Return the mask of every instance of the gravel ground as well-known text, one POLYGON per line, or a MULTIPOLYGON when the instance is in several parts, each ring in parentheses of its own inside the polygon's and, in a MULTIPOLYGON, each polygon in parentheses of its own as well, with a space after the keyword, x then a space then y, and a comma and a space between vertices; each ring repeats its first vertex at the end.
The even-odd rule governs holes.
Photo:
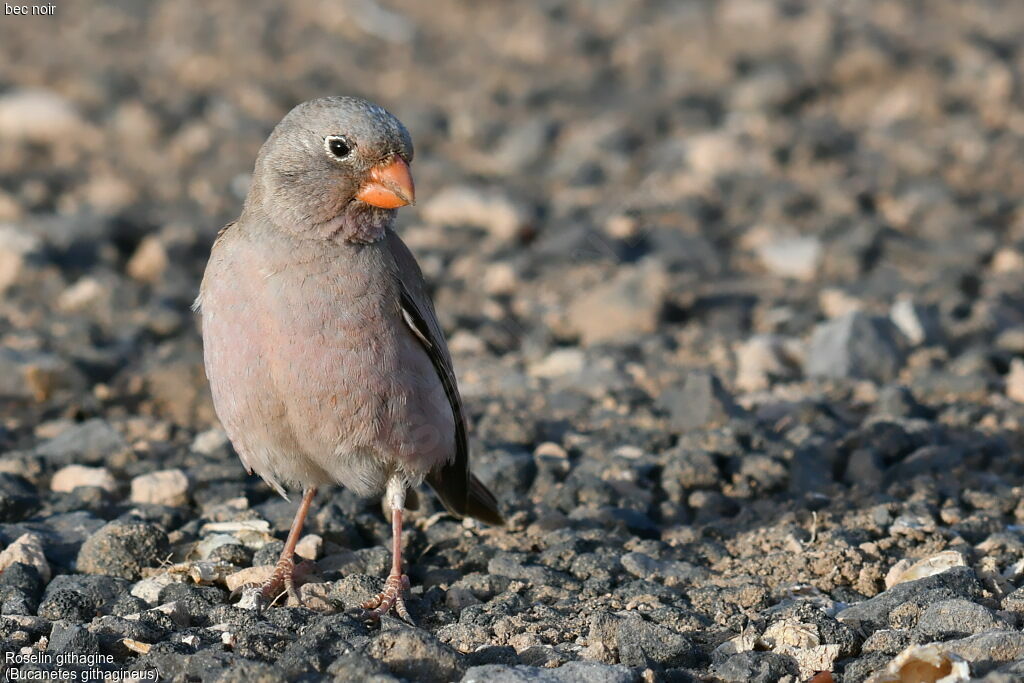
POLYGON ((110 675, 179 681, 450 680, 499 682, 774 681, 1023 680, 1024 663, 1024 294, 1023 6, 1016 2, 763 0, 517 3, 233 0, 194 2, 61 3, 54 17, 0 17, 0 647, 9 676, 110 675), (345 612, 380 587, 387 568, 388 529, 378 504, 339 490, 321 492, 300 552, 319 561, 305 607, 279 607, 258 616, 230 597, 243 569, 272 563, 295 507, 243 472, 212 412, 191 305, 214 233, 238 213, 256 151, 274 123, 296 102, 326 94, 359 94, 380 102, 404 120, 416 141, 419 206, 402 210, 402 230, 432 284, 471 415, 476 472, 497 492, 511 521, 504 530, 459 523, 427 495, 406 531, 415 629, 390 618, 370 629, 345 612))

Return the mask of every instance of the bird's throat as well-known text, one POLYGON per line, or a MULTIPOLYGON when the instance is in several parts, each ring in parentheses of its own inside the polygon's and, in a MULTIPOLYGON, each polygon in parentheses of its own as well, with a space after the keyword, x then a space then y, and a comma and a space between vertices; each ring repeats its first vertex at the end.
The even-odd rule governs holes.
POLYGON ((388 228, 393 226, 396 214, 396 210, 375 207, 355 199, 345 206, 339 215, 323 224, 317 226, 317 232, 320 237, 333 240, 359 244, 367 244, 376 242, 383 238, 388 228))

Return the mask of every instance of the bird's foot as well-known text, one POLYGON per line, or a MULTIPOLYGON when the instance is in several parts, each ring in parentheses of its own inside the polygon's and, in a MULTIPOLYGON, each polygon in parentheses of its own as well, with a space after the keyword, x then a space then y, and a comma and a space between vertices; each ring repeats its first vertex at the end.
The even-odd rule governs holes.
POLYGON ((298 587, 302 584, 304 579, 315 571, 315 565, 312 561, 306 560, 296 565, 293 557, 281 557, 270 577, 261 584, 247 584, 240 587, 238 591, 255 591, 254 605, 258 613, 275 604, 282 596, 287 595, 289 604, 302 606, 303 602, 298 587))
POLYGON ((376 623, 380 621, 381 617, 393 610, 399 618, 411 625, 415 624, 409 614, 402 594, 410 588, 410 581, 407 575, 390 574, 386 580, 384 589, 381 593, 362 604, 362 615, 365 620, 376 623))

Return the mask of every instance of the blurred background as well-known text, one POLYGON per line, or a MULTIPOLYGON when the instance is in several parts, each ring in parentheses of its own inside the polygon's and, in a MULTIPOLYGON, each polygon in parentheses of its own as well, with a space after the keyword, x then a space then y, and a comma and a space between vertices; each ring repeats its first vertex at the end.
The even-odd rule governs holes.
MULTIPOLYGON (((103 382, 160 404, 153 410, 187 425, 211 419, 205 392, 199 385, 197 336, 188 310, 214 233, 238 214, 256 152, 273 125, 297 102, 328 94, 358 94, 388 106, 413 131, 421 206, 401 212, 405 233, 437 287, 441 314, 459 352, 487 360, 478 370, 507 385, 558 370, 539 363, 552 348, 633 343, 639 369, 662 352, 679 364, 710 365, 731 381, 744 368, 740 389, 767 389, 759 370, 799 379, 806 360, 799 344, 817 322, 858 309, 885 315, 897 303, 896 322, 919 344, 947 331, 942 352, 974 375, 979 392, 1003 375, 1024 341, 993 340, 1021 323, 1018 197, 1024 183, 1017 42, 1024 15, 1013 3, 785 2, 774 0, 644 3, 587 2, 391 4, 352 2, 243 3, 157 2, 62 3, 53 17, 8 17, 0 25, 0 212, 3 240, 4 334, 6 396, 51 394, 46 382, 70 382, 77 391, 103 382), (753 367, 770 355, 779 366, 736 368, 736 343, 749 342, 753 367), (39 366, 35 388, 18 384, 27 366, 39 366)), ((895 379, 903 360, 874 359, 884 367, 851 372, 883 380, 895 379)), ((928 368, 936 349, 912 357, 928 368)), ((817 374, 844 373, 825 361, 817 374)), ((658 384, 664 366, 643 379, 658 384)))
MULTIPOLYGON (((715 575, 759 586, 757 599, 689 594, 679 602, 702 615, 697 626, 659 621, 695 640, 694 655, 660 663, 708 670, 713 648, 778 603, 783 586, 803 581, 835 601, 856 602, 884 590, 891 565, 953 547, 969 565, 985 560, 1003 584, 988 586, 991 607, 1021 620, 1024 598, 999 603, 1016 588, 1018 550, 976 549, 989 537, 1024 522, 1019 429, 1024 412, 1024 116, 1022 112, 1024 4, 1008 1, 906 0, 545 1, 528 3, 389 0, 250 0, 150 2, 58 2, 54 17, 0 16, 0 465, 40 488, 35 513, 87 508, 103 521, 123 513, 129 480, 156 469, 177 468, 187 475, 192 516, 240 491, 281 529, 291 511, 243 473, 219 434, 205 382, 192 304, 214 234, 239 213, 257 150, 278 119, 303 99, 336 94, 360 95, 390 108, 413 133, 418 205, 401 211, 401 232, 425 268, 471 414, 478 469, 514 514, 513 530, 598 529, 618 568, 579 595, 594 599, 637 577, 681 586, 625 555, 695 563, 715 575), (107 467, 114 480, 99 497, 48 490, 54 472, 71 462, 107 467), (809 539, 812 515, 819 556, 793 552, 809 539)), ((528 533, 519 559, 572 573, 528 533)), ((890 643, 857 660, 848 680, 859 680, 900 649, 890 643)), ((591 628, 583 622, 518 648, 572 642, 591 628)), ((384 543, 387 529, 365 520, 353 538, 384 543)), ((596 553, 588 541, 565 552, 596 553)))

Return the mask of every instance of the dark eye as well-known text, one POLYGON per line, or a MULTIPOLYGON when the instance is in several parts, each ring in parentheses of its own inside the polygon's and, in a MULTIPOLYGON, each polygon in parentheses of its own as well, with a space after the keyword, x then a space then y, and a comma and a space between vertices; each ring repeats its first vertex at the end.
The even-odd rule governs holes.
POLYGON ((343 136, 329 136, 325 138, 325 145, 329 153, 333 156, 339 159, 344 159, 351 153, 353 145, 343 136))

